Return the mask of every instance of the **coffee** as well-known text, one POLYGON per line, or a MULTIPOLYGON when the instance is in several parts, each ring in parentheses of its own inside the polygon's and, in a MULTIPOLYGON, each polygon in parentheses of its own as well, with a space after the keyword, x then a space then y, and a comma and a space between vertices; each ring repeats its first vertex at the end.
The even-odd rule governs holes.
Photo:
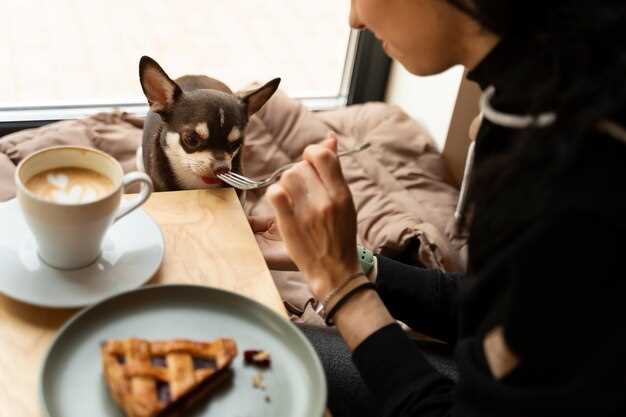
POLYGON ((106 233, 117 221, 135 210, 147 201, 153 189, 152 181, 145 173, 135 172, 124 174, 120 163, 108 154, 92 148, 72 146, 60 146, 47 148, 31 154, 22 160, 16 168, 15 179, 18 200, 25 220, 36 241, 39 258, 49 266, 66 270, 82 268, 94 262, 102 254, 102 243, 106 233), (136 197, 126 199, 121 205, 124 187, 140 182, 142 186, 136 197))
POLYGON ((107 177, 93 170, 81 168, 69 167, 65 167, 44 171, 34 176, 26 182, 26 187, 30 192, 47 201, 63 204, 81 204, 93 202, 113 192, 115 188, 111 180, 107 177))

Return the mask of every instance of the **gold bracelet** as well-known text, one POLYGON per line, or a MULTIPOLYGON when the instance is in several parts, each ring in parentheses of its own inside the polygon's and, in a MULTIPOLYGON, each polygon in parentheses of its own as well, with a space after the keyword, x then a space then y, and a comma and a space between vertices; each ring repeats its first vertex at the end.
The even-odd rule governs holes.
POLYGON ((344 283, 334 289, 328 294, 325 296, 321 304, 322 304, 323 308, 324 308, 333 296, 345 288, 352 280, 361 276, 365 276, 366 277, 365 273, 361 271, 362 272, 355 273, 349 276, 344 283))

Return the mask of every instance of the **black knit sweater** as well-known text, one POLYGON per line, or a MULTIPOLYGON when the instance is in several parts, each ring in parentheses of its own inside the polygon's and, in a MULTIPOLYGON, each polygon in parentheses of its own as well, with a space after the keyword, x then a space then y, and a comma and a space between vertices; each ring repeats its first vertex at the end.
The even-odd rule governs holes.
MULTIPOLYGON (((394 317, 418 331, 454 344, 460 379, 457 384, 438 373, 424 358, 416 346, 397 325, 387 326, 367 338, 354 352, 353 359, 367 385, 380 402, 384 416, 569 416, 626 416, 626 274, 621 261, 626 258, 626 144, 604 134, 590 132, 581 140, 570 165, 548 179, 542 174, 557 164, 561 135, 556 134, 537 164, 528 166, 498 197, 510 203, 511 209, 490 218, 490 207, 476 207, 469 245, 470 271, 466 276, 416 268, 380 256, 377 285, 382 299, 394 317), (496 326, 503 326, 508 347, 520 358, 519 366, 503 379, 494 380, 486 363, 482 342, 486 333, 496 326)), ((531 75, 526 87, 511 85, 510 68, 519 57, 511 45, 501 44, 469 76, 484 87, 495 84, 501 98, 498 110, 525 113, 524 89, 532 89, 532 78, 541 77, 541 68, 531 75)), ((475 168, 509 151, 518 133, 484 121, 476 142, 475 168)))

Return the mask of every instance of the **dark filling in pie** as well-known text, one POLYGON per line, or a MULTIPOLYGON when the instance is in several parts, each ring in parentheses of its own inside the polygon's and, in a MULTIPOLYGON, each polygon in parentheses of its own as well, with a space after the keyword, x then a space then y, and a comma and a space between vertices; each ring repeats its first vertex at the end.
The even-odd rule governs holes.
POLYGON ((170 386, 168 382, 158 381, 156 383, 157 398, 161 401, 169 404, 171 401, 171 397, 170 386))
POLYGON ((197 357, 193 357, 192 360, 193 360, 193 364, 194 370, 203 369, 215 369, 217 368, 215 360, 211 359, 201 358, 197 357))
POLYGON ((154 366, 165 368, 166 368, 166 358, 163 356, 155 356, 151 357, 151 364, 154 366))
POLYGON ((228 379, 233 375, 229 368, 223 368, 212 375, 206 380, 184 395, 172 403, 168 383, 161 382, 157 382, 157 393, 160 399, 164 401, 168 404, 165 409, 155 417, 168 417, 178 415, 189 408, 201 399, 206 397, 209 392, 219 387, 228 379), (163 391, 159 390, 161 386, 164 386, 163 391), (164 397, 160 396, 162 391, 164 397))
MULTIPOLYGON (((217 367, 216 361, 213 359, 194 357, 192 357, 194 370, 203 369, 216 369, 217 367)), ((150 358, 150 360, 152 365, 157 367, 166 368, 166 360, 165 356, 154 356, 150 358)), ((118 363, 122 365, 126 363, 125 355, 113 354, 118 363)))
MULTIPOLYGON (((168 404, 172 402, 171 395, 170 386, 168 382, 161 381, 157 381, 156 386, 157 396, 159 400, 168 404)), ((195 357, 192 358, 194 370, 203 369, 216 369, 216 364, 215 360, 195 357)), ((166 358, 163 356, 152 356, 151 361, 152 365, 166 368, 166 358)), ((208 382, 210 382, 215 377, 211 377, 208 382)), ((199 389, 198 388, 194 388, 193 392, 199 389)), ((186 395, 192 394, 190 393, 186 395)))

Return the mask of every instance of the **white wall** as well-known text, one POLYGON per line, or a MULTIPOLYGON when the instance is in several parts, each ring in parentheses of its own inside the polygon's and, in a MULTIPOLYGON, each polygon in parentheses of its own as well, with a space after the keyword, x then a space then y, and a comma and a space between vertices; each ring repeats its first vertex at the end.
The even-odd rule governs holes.
POLYGON ((386 97, 387 102, 401 106, 408 114, 422 123, 432 135, 438 147, 442 150, 446 140, 464 69, 459 65, 439 75, 426 77, 420 77, 409 74, 399 63, 393 62, 386 97))

